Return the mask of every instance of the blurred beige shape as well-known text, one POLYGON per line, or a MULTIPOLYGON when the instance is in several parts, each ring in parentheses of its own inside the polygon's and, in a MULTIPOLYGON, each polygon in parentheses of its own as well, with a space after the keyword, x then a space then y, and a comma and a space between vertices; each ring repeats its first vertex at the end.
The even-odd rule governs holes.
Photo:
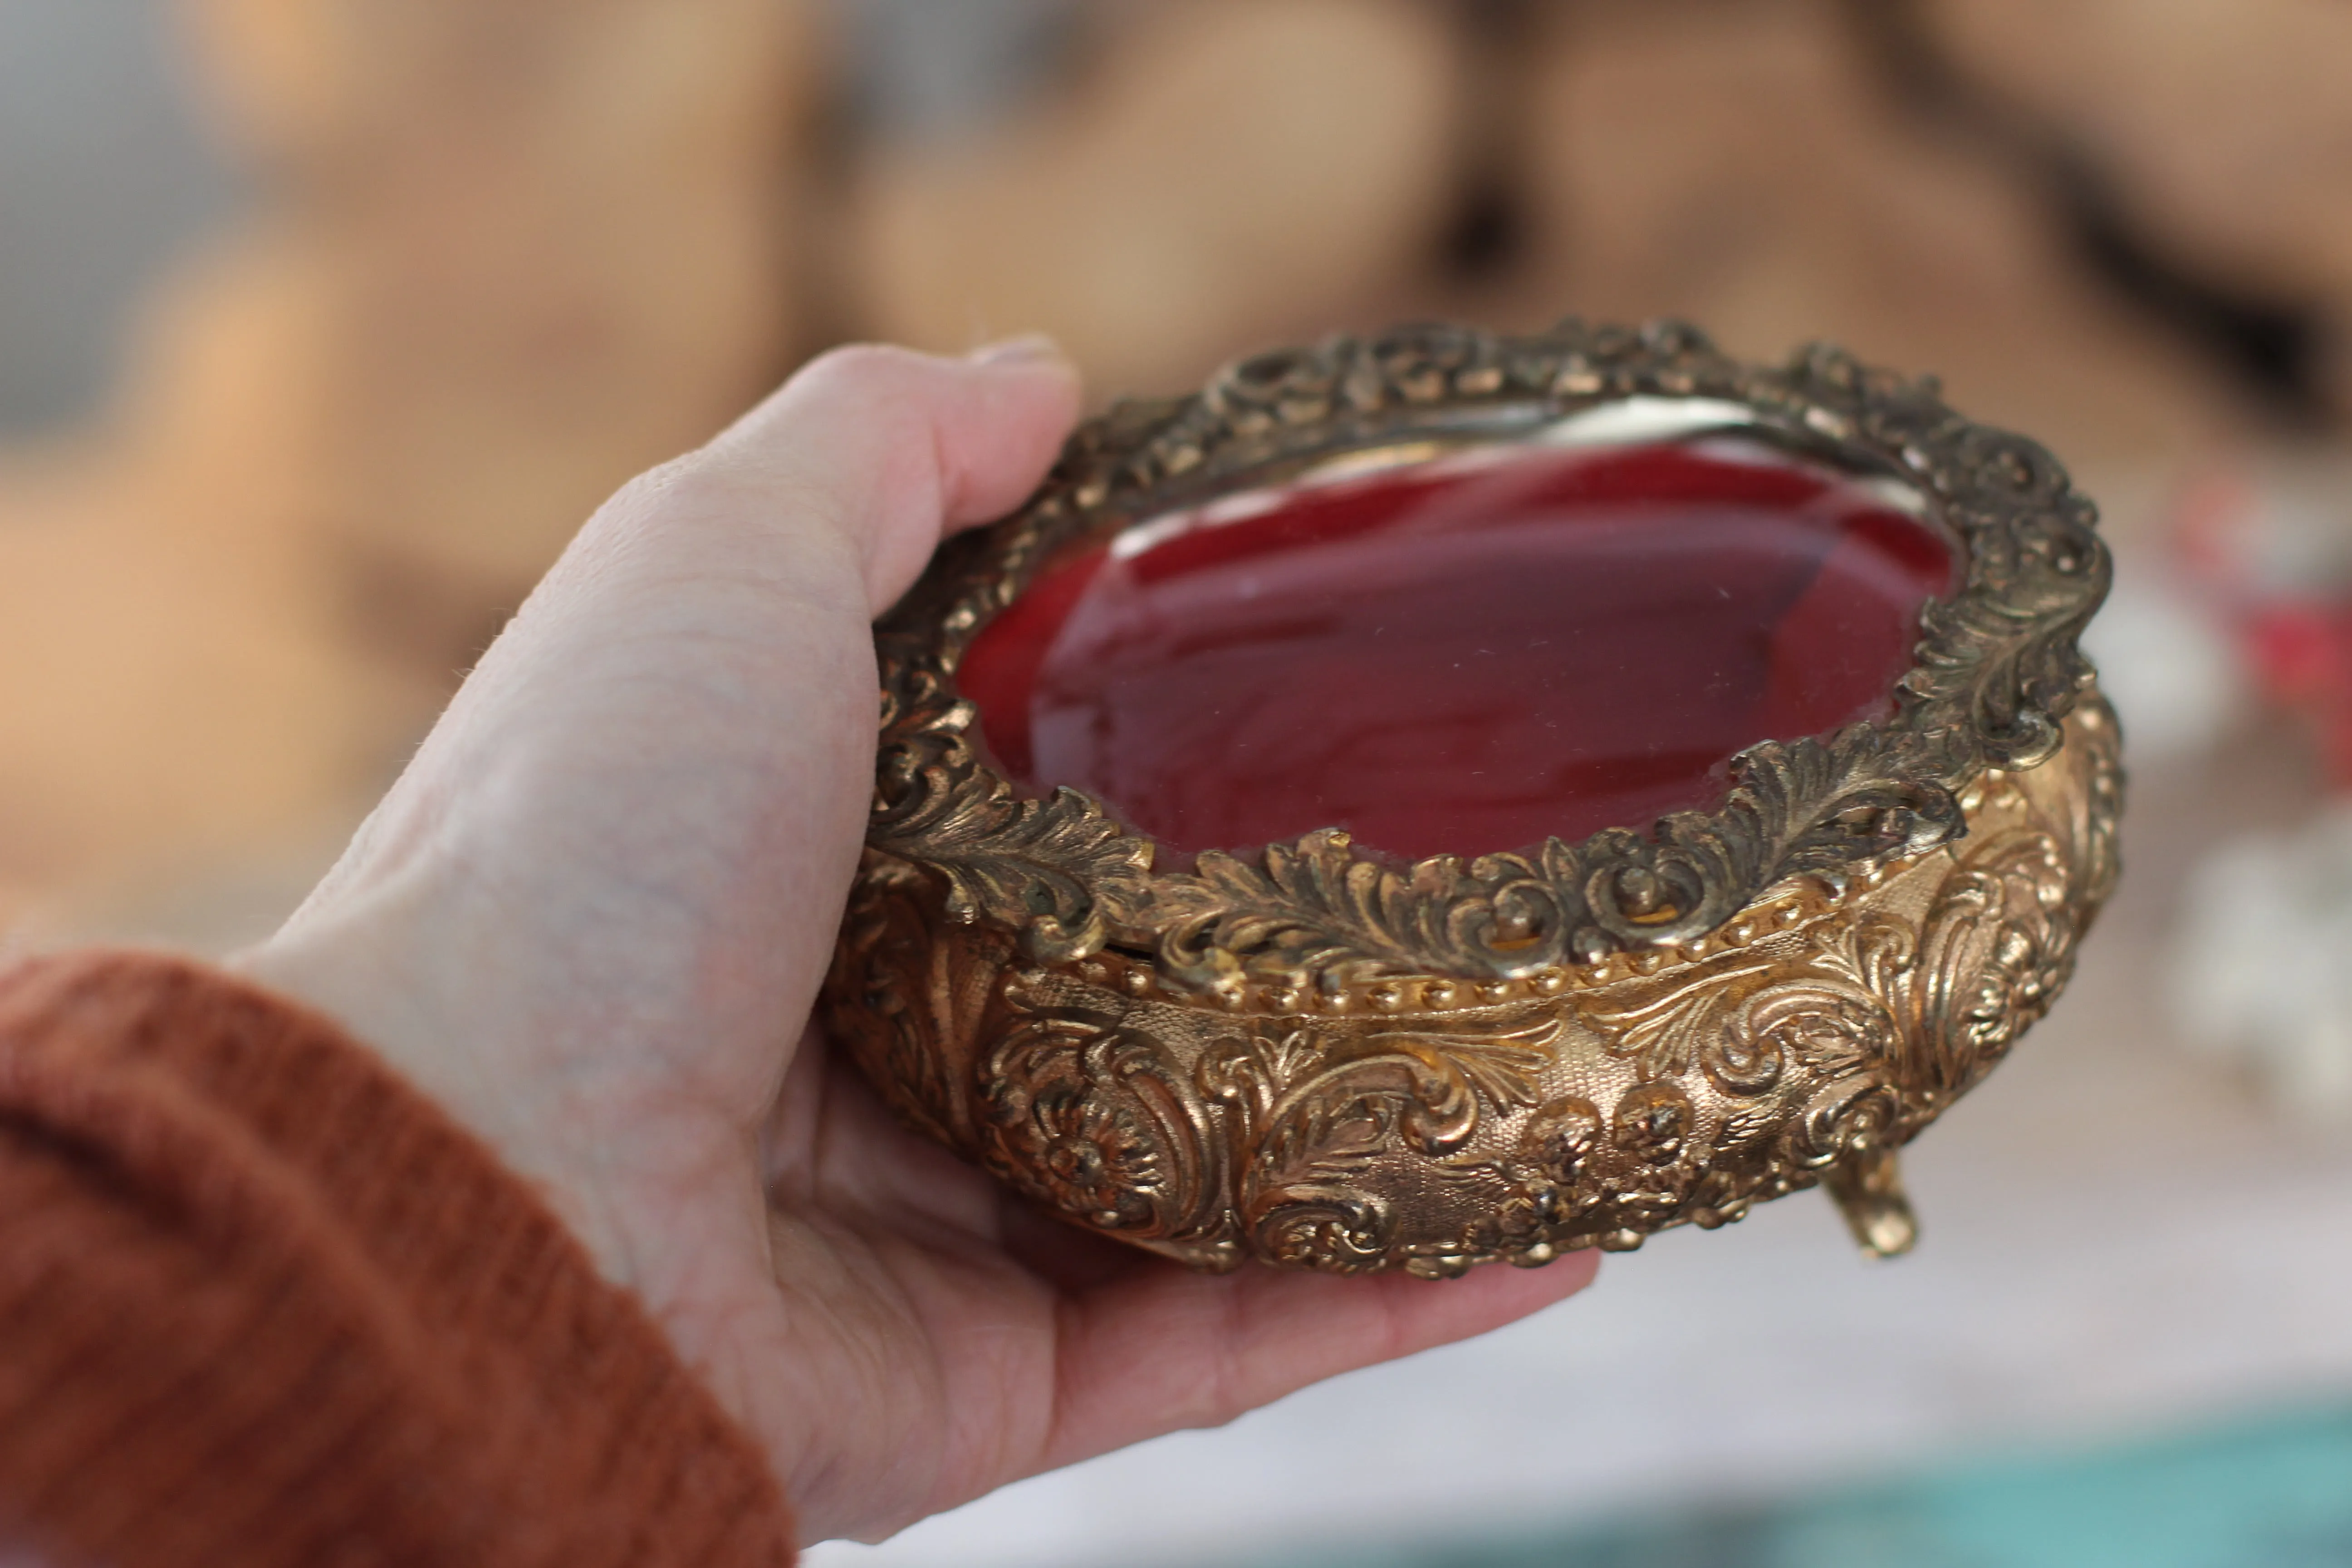
POLYGON ((332 283, 328 466, 341 481, 326 527, 360 569, 492 614, 514 603, 593 507, 624 477, 699 441, 782 372, 795 331, 796 122, 811 95, 807 6, 772 0, 183 0, 221 83, 226 118, 268 177, 269 191, 332 283))
POLYGON ((1135 8, 1074 89, 1001 130, 966 144, 882 146, 857 171, 848 270, 867 325, 877 335, 947 351, 1016 331, 1048 330, 1065 342, 1101 394, 1182 392, 1229 355, 1370 321, 1426 264, 1452 198, 1460 80, 1454 39, 1441 8, 1412 0, 1185 0, 1135 8))
POLYGON ((353 744, 363 678, 331 626, 321 563, 299 537, 316 386, 305 374, 318 302, 297 268, 269 268, 259 256, 184 280, 148 342, 140 380, 113 428, 76 446, 0 455, 0 890, 35 915, 75 922, 142 882, 289 833, 317 832, 355 784, 353 744))
POLYGON ((1942 375, 1954 403, 1970 416, 2027 431, 2086 468, 2165 461, 2204 440, 2228 415, 2207 371, 2106 297, 2064 252, 2046 215, 1979 154, 1894 111, 1880 94, 1836 6, 1826 0, 1749 0, 1738 7, 1687 0, 1601 0, 1553 31, 1550 58, 1538 73, 1531 148, 1538 259, 1528 286, 1588 316, 1622 320, 1673 313, 1699 322, 1738 353, 1779 355, 1806 339, 1831 338, 1872 362, 1942 375))
POLYGON ((2324 298, 2352 310, 2352 8, 2339 0, 1925 0, 1935 36, 1964 72, 2070 136, 2116 185, 2134 221, 2173 254, 2211 273, 2289 300, 2324 298))
POLYGON ((0 454, 0 898, 52 927, 105 928, 170 883, 331 838, 361 807, 470 658, 591 509, 624 478, 703 439, 782 371, 795 344, 796 121, 813 60, 805 4, 761 0, 181 0, 224 119, 257 178, 253 217, 163 293, 112 419, 57 449, 0 454))

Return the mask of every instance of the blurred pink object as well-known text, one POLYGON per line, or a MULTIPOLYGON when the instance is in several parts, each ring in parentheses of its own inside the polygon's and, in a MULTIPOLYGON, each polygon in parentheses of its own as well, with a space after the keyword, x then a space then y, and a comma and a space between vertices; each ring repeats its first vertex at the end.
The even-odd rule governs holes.
POLYGON ((2183 493, 2174 531, 2176 563, 2197 596, 2226 624, 2252 682, 2264 699, 2300 716, 2314 737, 2331 795, 2307 819, 2283 831, 2239 835, 2205 849, 2184 889, 2168 979, 2177 1023, 2190 1047, 2240 1064, 2282 1116, 2314 1123, 2352 1123, 2352 970, 2343 960, 2352 946, 2352 454, 2326 450, 2280 454, 2208 476, 2183 493))
POLYGON ((2290 455, 2210 474, 2188 487, 2179 503, 2175 537, 2177 555, 2199 591, 2225 619, 2263 697, 2301 715, 2308 722, 2335 791, 2352 794, 2352 455, 2332 452, 2290 455))

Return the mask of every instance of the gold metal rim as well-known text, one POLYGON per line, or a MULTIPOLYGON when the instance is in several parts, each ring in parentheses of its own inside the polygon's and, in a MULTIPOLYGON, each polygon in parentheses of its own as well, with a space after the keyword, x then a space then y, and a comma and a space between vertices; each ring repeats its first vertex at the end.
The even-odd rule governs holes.
POLYGON ((1792 877, 1841 878, 1949 842, 1966 829, 1958 795, 1989 767, 2030 768, 2057 749, 2063 721, 2094 679, 2076 638, 2105 595, 2112 570, 2092 506, 2042 447, 1955 415, 1930 380, 1906 380, 1817 344, 1776 366, 1740 363, 1679 322, 1629 330, 1570 321, 1541 335, 1503 338, 1457 327, 1418 326, 1254 356, 1226 369, 1195 397, 1121 405, 1079 430, 1047 483, 1013 517, 950 546, 878 631, 884 717, 869 850, 940 879, 951 920, 1001 924, 1034 960, 1066 963, 1110 949, 1148 955, 1162 984, 1210 1005, 1253 1008, 1289 995, 1352 994, 1392 981, 1507 984, 1702 942, 1792 877), (1028 798, 989 763, 953 677, 970 638, 1068 543, 1338 454, 1420 438, 1495 438, 1633 397, 1725 405, 1759 427, 1916 487, 1965 553, 1960 592, 1926 608, 1917 653, 1889 721, 1752 748, 1735 760, 1725 805, 1517 853, 1391 865, 1328 829, 1250 855, 1206 854, 1181 870, 1085 791, 1028 798))

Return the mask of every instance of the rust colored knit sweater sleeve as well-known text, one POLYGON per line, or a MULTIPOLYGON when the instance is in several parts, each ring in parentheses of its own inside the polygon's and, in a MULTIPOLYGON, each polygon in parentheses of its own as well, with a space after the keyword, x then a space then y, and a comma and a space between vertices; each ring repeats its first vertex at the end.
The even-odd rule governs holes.
POLYGON ((599 1279, 583 1251, 526 1186, 471 1137, 322 1018, 241 982, 181 960, 117 953, 36 961, 0 978, 0 1560, 14 1547, 59 1567, 460 1565, 781 1565, 792 1561, 790 1521, 761 1457, 677 1359, 635 1300, 599 1279))

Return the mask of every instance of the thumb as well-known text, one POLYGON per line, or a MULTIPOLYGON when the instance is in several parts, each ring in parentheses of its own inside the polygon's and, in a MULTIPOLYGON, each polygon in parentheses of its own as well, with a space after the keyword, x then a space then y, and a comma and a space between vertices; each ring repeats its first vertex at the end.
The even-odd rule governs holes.
POLYGON ((319 1000, 380 1040, 450 1035, 455 1008, 469 1034, 611 1044, 614 1059, 719 1056, 765 1079, 776 1022, 813 998, 863 835, 878 714, 869 620, 913 579, 944 528, 1007 511, 1043 476, 1077 409, 1076 376, 1049 347, 1028 346, 964 362, 867 346, 823 355, 709 446, 631 483, 599 510, 479 664, 402 777, 274 945, 304 942, 339 963, 305 970, 319 1000), (398 1016, 360 1016, 389 994, 398 1016))
POLYGON ((998 518, 1015 507, 1045 473, 1078 412, 1079 384, 1076 370, 1048 338, 1009 339, 959 361, 870 344, 836 350, 813 362, 688 462, 705 482, 744 485, 766 495, 789 495, 855 547, 866 587, 869 615, 879 614, 908 588, 944 531, 998 518))

